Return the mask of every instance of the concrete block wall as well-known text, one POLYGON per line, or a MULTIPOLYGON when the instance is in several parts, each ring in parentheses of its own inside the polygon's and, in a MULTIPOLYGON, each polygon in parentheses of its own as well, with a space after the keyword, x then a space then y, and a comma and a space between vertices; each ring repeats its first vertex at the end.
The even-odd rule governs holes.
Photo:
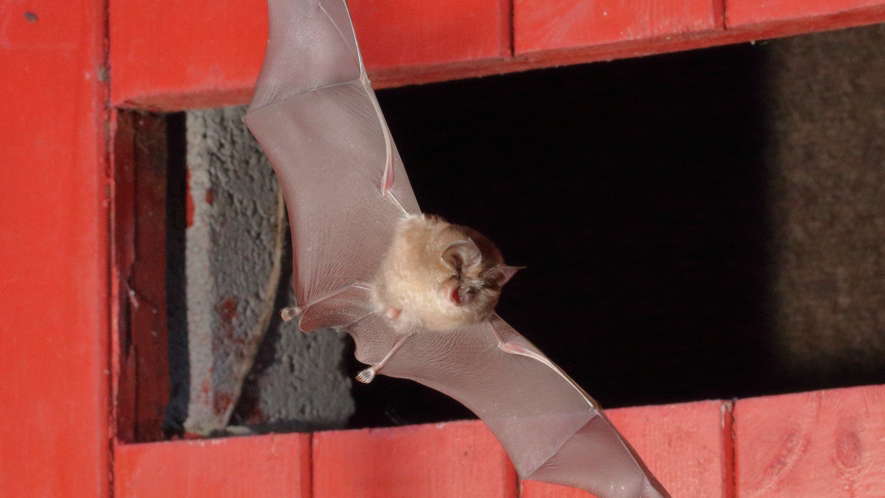
POLYGON ((189 387, 176 394, 170 413, 187 416, 183 423, 185 431, 206 435, 232 424, 303 430, 343 426, 354 409, 349 393, 350 383, 341 370, 343 337, 332 332, 303 335, 293 323, 282 324, 277 311, 294 300, 291 287, 291 253, 284 212, 281 208, 276 179, 267 160, 242 121, 245 108, 235 107, 188 112, 186 118, 188 184, 185 247, 186 306, 178 308, 174 322, 186 325, 186 340, 172 340, 172 365, 187 365, 189 387), (250 376, 260 351, 262 357, 257 366, 262 374, 250 376), (240 399, 242 409, 235 410, 240 399))

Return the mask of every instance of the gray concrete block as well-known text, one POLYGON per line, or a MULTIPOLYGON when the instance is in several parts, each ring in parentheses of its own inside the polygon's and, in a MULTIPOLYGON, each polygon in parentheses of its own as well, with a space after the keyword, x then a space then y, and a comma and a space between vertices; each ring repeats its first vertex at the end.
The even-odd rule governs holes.
MULTIPOLYGON (((349 381, 340 369, 343 345, 343 336, 326 332, 305 337, 294 325, 280 325, 278 314, 280 303, 292 302, 292 296, 278 297, 279 290, 291 293, 291 253, 281 252, 288 244, 285 230, 278 240, 277 233, 284 220, 279 217, 276 179, 264 155, 241 120, 246 108, 240 107, 187 112, 188 220, 185 237, 187 360, 190 371, 185 426, 187 432, 206 434, 226 428, 265 335, 275 340, 264 348, 264 366, 250 376, 249 394, 253 408, 246 421, 271 426, 303 428, 343 426, 353 410, 349 381)), ((184 352, 173 348, 172 355, 184 352)))

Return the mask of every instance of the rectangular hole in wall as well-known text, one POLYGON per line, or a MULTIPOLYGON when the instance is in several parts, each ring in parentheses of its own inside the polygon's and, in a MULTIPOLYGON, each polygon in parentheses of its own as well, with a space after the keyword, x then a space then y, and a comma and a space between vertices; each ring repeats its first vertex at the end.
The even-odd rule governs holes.
MULTIPOLYGON (((498 311, 607 407, 746 396, 885 381, 883 316, 885 243, 885 154, 883 26, 872 27, 745 45, 387 90, 378 95, 422 208, 490 234, 511 263, 528 266, 506 288, 498 311)), ((470 413, 446 397, 410 382, 380 377, 369 386, 351 386, 350 379, 360 368, 340 336, 325 332, 306 335, 278 322, 276 310, 293 302, 288 234, 281 253, 276 250, 276 190, 269 167, 241 121, 244 108, 226 108, 167 115, 121 111, 115 146, 117 177, 117 258, 121 276, 121 326, 120 433, 123 440, 153 440, 187 431, 206 434, 224 428, 221 419, 259 431, 356 426, 416 423, 467 417, 470 413), (247 374, 237 373, 243 351, 254 351, 255 365, 247 374), (257 326, 270 297, 275 311, 266 327, 257 326), (277 286, 267 285, 276 259, 281 262, 277 286), (239 404, 237 398, 237 375, 245 375, 239 404)))
POLYGON ((243 107, 164 114, 136 111, 118 111, 114 148, 115 174, 115 264, 119 279, 120 374, 116 400, 119 438, 124 441, 152 441, 170 437, 222 435, 228 427, 250 425, 249 431, 309 430, 344 426, 353 410, 349 381, 342 370, 344 339, 338 333, 302 335, 295 324, 280 321, 278 310, 294 301, 291 284, 291 251, 286 221, 278 198, 276 179, 254 139, 242 123, 243 107))

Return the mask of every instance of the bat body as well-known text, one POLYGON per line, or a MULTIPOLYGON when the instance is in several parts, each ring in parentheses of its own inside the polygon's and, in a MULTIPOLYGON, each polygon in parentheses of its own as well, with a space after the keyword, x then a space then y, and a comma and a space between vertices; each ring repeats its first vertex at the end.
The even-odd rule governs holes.
POLYGON ((500 290, 515 269, 504 265, 499 251, 480 233, 422 214, 367 78, 344 0, 269 0, 270 38, 259 78, 245 121, 274 165, 286 201, 293 239, 294 281, 302 331, 336 327, 354 336, 357 360, 370 365, 357 379, 367 383, 378 372, 419 382, 453 397, 479 415, 501 443, 521 477, 577 487, 603 498, 652 498, 669 496, 630 446, 605 417, 597 403, 534 346, 493 312, 500 290))
POLYGON ((375 313, 385 317, 393 331, 401 335, 394 344, 390 352, 378 363, 359 373, 357 380, 368 384, 412 333, 452 331, 488 320, 492 315, 503 285, 512 277, 517 268, 505 265, 501 253, 491 241, 480 233, 470 228, 451 224, 439 217, 426 215, 407 215, 398 222, 392 241, 382 261, 379 272, 370 286, 375 313))
POLYGON ((404 331, 417 327, 429 330, 445 331, 487 320, 491 316, 503 286, 513 274, 515 268, 504 265, 503 257, 495 245, 483 235, 470 228, 451 224, 436 216, 420 215, 408 215, 398 223, 393 239, 382 262, 380 271, 373 284, 373 296, 377 311, 388 316, 395 330, 404 331))

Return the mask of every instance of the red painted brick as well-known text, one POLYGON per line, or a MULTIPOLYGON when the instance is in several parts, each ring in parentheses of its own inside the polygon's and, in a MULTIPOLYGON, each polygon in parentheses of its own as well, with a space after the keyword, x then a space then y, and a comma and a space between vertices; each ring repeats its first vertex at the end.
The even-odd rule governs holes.
POLYGON ((516 55, 544 50, 569 49, 618 42, 647 39, 714 30, 722 27, 722 16, 721 3, 709 0, 640 0, 636 2, 568 0, 553 2, 542 0, 514 0, 514 43, 516 55))
POLYGON ((885 385, 813 392, 742 400, 737 402, 734 412, 735 451, 738 497, 868 497, 885 497, 885 385))
MULTIPOLYGON (((613 423, 637 451, 649 468, 674 497, 685 498, 730 497, 730 439, 727 427, 730 420, 729 404, 720 400, 684 404, 628 408, 605 411, 613 423)), ((593 497, 588 493, 570 488, 531 481, 524 481, 522 498, 568 498, 593 497)))
POLYGON ((314 498, 383 497, 387 498, 452 497, 515 498, 518 480, 507 456, 487 427, 478 420, 439 424, 380 429, 370 429, 315 433, 313 441, 314 498))
POLYGON ((114 477, 115 497, 137 498, 175 497, 252 498, 310 498, 310 434, 290 434, 193 441, 182 441, 124 445, 115 446, 114 477))

